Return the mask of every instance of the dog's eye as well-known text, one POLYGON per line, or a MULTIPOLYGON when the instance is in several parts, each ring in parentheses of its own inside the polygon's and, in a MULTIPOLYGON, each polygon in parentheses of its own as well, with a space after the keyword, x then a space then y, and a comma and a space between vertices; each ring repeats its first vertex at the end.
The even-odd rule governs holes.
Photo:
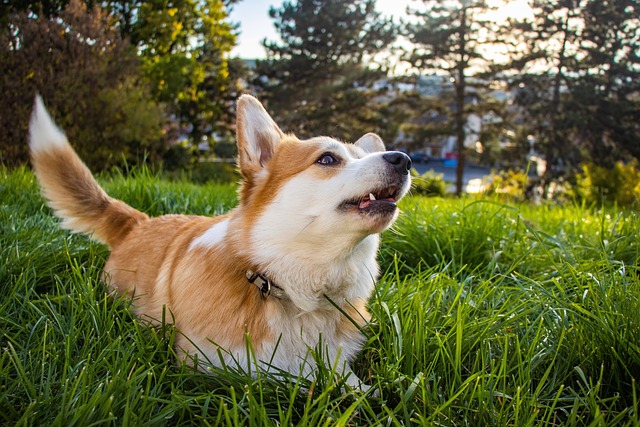
POLYGON ((338 161, 335 156, 329 153, 325 153, 320 156, 316 162, 319 164, 326 165, 333 165, 338 163, 338 161))

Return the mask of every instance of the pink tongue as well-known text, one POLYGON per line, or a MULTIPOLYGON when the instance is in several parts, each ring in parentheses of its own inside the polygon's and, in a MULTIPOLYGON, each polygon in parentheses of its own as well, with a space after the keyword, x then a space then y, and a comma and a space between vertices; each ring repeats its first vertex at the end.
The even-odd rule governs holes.
POLYGON ((365 199, 361 200, 358 207, 360 208, 358 209, 363 209, 367 207, 371 204, 371 200, 369 199, 365 199))

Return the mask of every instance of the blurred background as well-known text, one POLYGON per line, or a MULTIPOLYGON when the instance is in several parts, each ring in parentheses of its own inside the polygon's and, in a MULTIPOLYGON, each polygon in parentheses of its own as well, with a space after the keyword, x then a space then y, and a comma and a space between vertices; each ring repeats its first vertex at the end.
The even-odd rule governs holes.
POLYGON ((8 168, 27 163, 27 128, 34 95, 40 93, 58 124, 66 131, 75 148, 94 172, 145 163, 165 172, 188 171, 195 180, 233 180, 235 103, 241 92, 257 95, 282 129, 303 138, 323 134, 352 142, 367 132, 378 132, 389 148, 408 152, 423 183, 436 176, 448 183, 447 192, 508 191, 515 186, 521 197, 534 200, 579 198, 637 206, 640 201, 640 176, 637 163, 640 152, 640 6, 637 0, 485 0, 377 0, 236 1, 232 0, 67 0, 21 1, 3 0, 0 12, 0 136, 1 163, 8 168))

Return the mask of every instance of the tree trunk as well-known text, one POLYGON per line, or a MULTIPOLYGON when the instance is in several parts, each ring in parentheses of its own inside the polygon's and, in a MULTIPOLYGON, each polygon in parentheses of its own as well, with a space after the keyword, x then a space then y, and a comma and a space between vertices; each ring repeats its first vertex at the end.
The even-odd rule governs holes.
POLYGON ((546 198, 548 194, 549 186, 551 182, 558 178, 558 174, 559 162, 565 162, 565 149, 564 145, 567 143, 560 134, 559 130, 560 110, 560 94, 563 81, 563 70, 565 63, 565 58, 568 41, 568 15, 563 22, 563 41, 558 56, 558 60, 557 71, 553 81, 552 97, 549 114, 549 127, 544 149, 543 153, 546 161, 547 167, 541 181, 544 197, 546 198))
POLYGON ((455 86, 456 90, 456 104, 455 121, 457 140, 457 152, 458 156, 456 174, 456 195, 459 196, 463 193, 464 173, 465 160, 464 149, 464 144, 466 135, 465 128, 465 115, 464 111, 465 93, 465 76, 464 72, 466 67, 466 35, 467 31, 466 12, 466 8, 463 7, 461 15, 459 56, 459 60, 457 66, 457 73, 455 86))

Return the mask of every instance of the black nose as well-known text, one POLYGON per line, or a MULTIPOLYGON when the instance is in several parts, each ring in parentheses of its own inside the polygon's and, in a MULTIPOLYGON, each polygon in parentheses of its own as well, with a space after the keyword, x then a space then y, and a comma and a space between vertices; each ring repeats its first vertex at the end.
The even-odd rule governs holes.
POLYGON ((411 160, 408 155, 401 152, 390 152, 383 154, 382 158, 393 166, 397 172, 403 175, 407 175, 411 168, 411 160))

